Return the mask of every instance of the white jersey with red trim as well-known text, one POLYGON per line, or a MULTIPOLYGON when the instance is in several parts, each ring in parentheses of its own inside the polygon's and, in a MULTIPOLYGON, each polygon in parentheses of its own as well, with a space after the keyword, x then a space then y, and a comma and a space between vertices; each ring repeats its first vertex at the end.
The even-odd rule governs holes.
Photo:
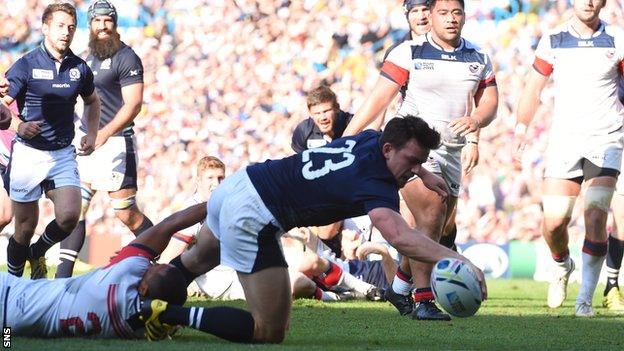
POLYGON ((571 134, 582 135, 602 135, 621 129, 624 118, 624 108, 618 98, 618 84, 624 68, 624 31, 616 27, 601 22, 599 29, 589 38, 581 38, 569 22, 540 38, 535 54, 534 69, 546 76, 553 75, 555 99, 551 133, 567 136, 571 134))
POLYGON ((398 116, 412 115, 420 117, 444 134, 445 130, 439 130, 441 126, 445 126, 454 119, 470 115, 474 106, 474 97, 480 89, 496 84, 495 76, 490 58, 475 45, 462 38, 458 47, 453 52, 445 51, 433 41, 431 34, 427 33, 400 44, 389 52, 383 64, 381 71, 382 75, 402 86, 407 83, 407 88, 404 100, 398 111, 398 116))
POLYGON ((143 337, 143 329, 134 330, 128 322, 131 317, 140 311, 140 301, 138 291, 138 285, 154 256, 141 246, 129 245, 122 249, 108 266, 80 276, 53 280, 33 280, 15 277, 4 273, 0 275, 1 301, 4 326, 10 326, 14 335, 55 337, 66 336, 86 336, 98 338, 121 338, 130 339, 143 337))

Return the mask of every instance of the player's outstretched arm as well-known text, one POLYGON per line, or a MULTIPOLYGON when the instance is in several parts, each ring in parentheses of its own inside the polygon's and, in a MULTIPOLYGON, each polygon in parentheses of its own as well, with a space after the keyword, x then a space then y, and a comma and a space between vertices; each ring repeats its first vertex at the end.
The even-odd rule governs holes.
POLYGON ((383 76, 380 76, 370 94, 366 99, 364 103, 356 113, 345 129, 343 136, 349 136, 357 134, 373 121, 378 115, 387 108, 400 89, 400 85, 393 81, 383 76))
POLYGON ((444 258, 449 257, 459 259, 467 263, 472 270, 476 275, 482 289, 483 299, 487 298, 487 289, 483 272, 465 257, 456 252, 445 247, 434 241, 417 230, 411 229, 400 214, 388 208, 379 207, 371 210, 368 214, 374 226, 378 228, 384 238, 402 254, 412 259, 429 263, 434 263, 444 258))
POLYGON ((162 253, 167 246, 173 234, 183 229, 198 223, 206 217, 206 202, 203 202, 172 214, 159 223, 148 229, 131 242, 131 244, 139 244, 144 245, 150 248, 158 255, 162 253))

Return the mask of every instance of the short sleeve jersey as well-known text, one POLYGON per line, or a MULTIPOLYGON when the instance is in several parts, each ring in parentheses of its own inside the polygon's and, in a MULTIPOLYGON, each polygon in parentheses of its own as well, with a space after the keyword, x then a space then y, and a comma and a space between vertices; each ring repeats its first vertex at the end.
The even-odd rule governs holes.
POLYGON ((19 325, 19 335, 46 336, 89 336, 99 338, 121 338, 130 339, 142 337, 142 333, 133 330, 127 320, 141 310, 138 289, 138 285, 154 257, 154 253, 145 246, 132 244, 123 248, 108 266, 77 277, 52 280, 33 280, 20 279, 10 289, 9 298, 15 304, 15 308, 23 308, 19 325), (37 308, 27 308, 39 300, 45 300, 44 312, 37 308))
POLYGON ((398 212, 399 208, 398 183, 388 169, 379 144, 380 132, 368 130, 354 136, 337 139, 325 146, 311 149, 280 160, 270 160, 247 167, 247 173, 264 203, 285 231, 295 227, 324 225, 348 218, 361 216, 378 207, 386 207, 398 212))
MULTIPOLYGON (((110 123, 124 104, 122 96, 121 88, 132 84, 143 83, 143 68, 142 61, 130 47, 123 43, 121 47, 112 57, 102 60, 91 54, 87 57, 86 61, 92 70, 95 78, 95 86, 101 101, 101 107, 100 128, 110 123)), ((131 135, 134 133, 132 128, 134 124, 131 124, 116 135, 131 135)), ((80 127, 83 132, 87 130, 84 118, 80 127)))
POLYGON ((43 121, 41 134, 27 140, 18 137, 21 142, 40 150, 56 150, 70 145, 74 137, 74 108, 79 94, 83 97, 90 96, 94 92, 93 73, 83 60, 69 51, 59 65, 43 44, 16 61, 6 74, 10 84, 8 95, 17 101, 19 116, 24 121, 43 121))
MULTIPOLYGON (((326 145, 329 141, 325 137, 325 136, 316 125, 311 116, 298 124, 293 133, 291 146, 296 153, 299 153, 309 149, 326 145)), ((347 125, 354 116, 348 112, 340 111, 336 117, 333 128, 335 138, 341 137, 347 125)))
POLYGON ((624 116, 624 108, 618 98, 618 86, 624 67, 624 32, 619 28, 602 23, 592 38, 580 38, 569 22, 541 37, 535 53, 534 69, 544 76, 553 76, 554 88, 554 107, 551 134, 602 135, 621 128, 624 116))
POLYGON ((419 117, 430 123, 436 121, 448 123, 453 120, 470 114, 473 107, 474 97, 478 90, 497 84, 490 57, 476 46, 468 41, 462 38, 458 47, 452 52, 445 51, 432 40, 431 34, 427 33, 410 40, 405 40, 388 52, 381 69, 381 75, 393 81, 401 86, 406 86, 404 100, 398 112, 399 116, 411 115, 419 117))

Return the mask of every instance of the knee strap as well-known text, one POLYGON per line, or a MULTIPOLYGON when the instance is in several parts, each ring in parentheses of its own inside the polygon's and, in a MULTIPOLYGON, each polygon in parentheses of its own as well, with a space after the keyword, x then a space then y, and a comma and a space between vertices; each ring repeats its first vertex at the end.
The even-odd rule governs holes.
POLYGON ((607 213, 609 212, 610 205, 614 191, 614 188, 610 187, 600 186, 591 186, 587 188, 585 195, 584 208, 586 211, 592 209, 599 209, 607 213))
POLYGON ((545 195, 542 197, 544 216, 548 218, 567 218, 571 217, 571 216, 577 196, 553 195, 545 195))
POLYGON ((84 220, 94 193, 92 190, 82 186, 80 187, 81 191, 81 208, 79 218, 80 221, 84 220))
POLYGON ((122 199, 115 199, 111 198, 111 203, 114 210, 116 211, 128 209, 136 203, 136 195, 132 195, 132 196, 122 199))

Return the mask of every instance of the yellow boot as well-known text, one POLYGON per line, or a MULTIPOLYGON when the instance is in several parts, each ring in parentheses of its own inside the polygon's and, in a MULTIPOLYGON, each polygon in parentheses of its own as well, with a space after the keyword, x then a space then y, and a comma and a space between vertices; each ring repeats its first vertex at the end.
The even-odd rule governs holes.
POLYGON ((618 288, 616 287, 612 287, 603 299, 603 306, 610 310, 615 311, 624 311, 624 303, 622 297, 618 288))

